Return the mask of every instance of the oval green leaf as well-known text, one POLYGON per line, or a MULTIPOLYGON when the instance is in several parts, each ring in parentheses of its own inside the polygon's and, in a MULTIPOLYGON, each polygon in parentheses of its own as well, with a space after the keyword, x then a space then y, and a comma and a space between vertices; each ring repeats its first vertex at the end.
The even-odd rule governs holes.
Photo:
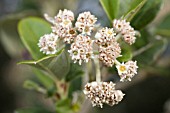
POLYGON ((100 0, 100 2, 103 8, 111 22, 112 22, 113 19, 117 17, 119 8, 119 0, 100 0))
POLYGON ((47 22, 40 18, 32 17, 28 17, 30 18, 26 18, 20 21, 18 27, 19 34, 22 41, 25 46, 30 53, 33 58, 33 59, 37 60, 45 56, 47 56, 41 52, 40 53, 40 49, 37 44, 38 44, 38 42, 41 36, 44 36, 42 35, 47 34, 51 32, 51 28, 50 24, 47 23, 47 22))
POLYGON ((138 30, 143 28, 151 22, 156 16, 160 9, 162 4, 162 0, 147 0, 145 4, 144 5, 134 17, 131 22, 132 26, 136 29, 138 30))

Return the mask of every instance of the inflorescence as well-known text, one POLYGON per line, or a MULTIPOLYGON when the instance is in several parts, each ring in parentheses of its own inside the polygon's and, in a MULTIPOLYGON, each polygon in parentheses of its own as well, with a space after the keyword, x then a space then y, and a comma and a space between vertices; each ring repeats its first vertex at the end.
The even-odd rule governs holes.
MULTIPOLYGON (((120 81, 124 82, 125 81, 131 81, 132 77, 137 74, 137 70, 138 66, 136 61, 127 61, 126 63, 122 62, 122 63, 117 60, 118 57, 122 57, 121 52, 120 39, 131 45, 135 42, 136 38, 135 36, 136 32, 133 27, 130 26, 130 22, 128 22, 124 19, 117 20, 113 20, 113 28, 104 27, 102 28, 97 28, 97 18, 89 12, 84 12, 79 14, 77 19, 75 20, 73 12, 64 8, 63 12, 61 9, 59 12, 54 18, 51 17, 46 14, 44 15, 47 21, 49 21, 52 25, 52 34, 46 34, 40 38, 38 45, 41 51, 45 54, 55 54, 58 50, 58 43, 61 39, 65 44, 71 44, 69 52, 72 60, 76 63, 78 62, 80 65, 84 62, 87 63, 92 59, 97 58, 106 66, 111 67, 114 65, 116 66, 118 73, 120 77, 120 81), (97 53, 96 50, 96 45, 97 47, 97 53)), ((93 106, 98 106, 103 107, 103 103, 108 104, 112 106, 116 104, 122 100, 124 95, 120 90, 115 90, 115 85, 111 82, 104 82, 98 81, 100 82, 92 82, 85 85, 84 93, 88 99, 92 102, 93 106)))

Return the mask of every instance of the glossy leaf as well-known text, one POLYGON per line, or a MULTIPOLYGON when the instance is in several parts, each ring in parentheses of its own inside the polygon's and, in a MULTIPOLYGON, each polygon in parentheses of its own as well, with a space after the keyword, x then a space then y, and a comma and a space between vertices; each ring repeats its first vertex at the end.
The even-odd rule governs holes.
POLYGON ((160 9, 162 4, 162 0, 147 0, 145 4, 144 5, 140 10, 135 16, 132 20, 131 23, 134 28, 138 30, 143 28, 153 20, 156 16, 160 9))
POLYGON ((43 35, 51 32, 51 28, 50 24, 48 24, 45 20, 38 18, 33 17, 29 17, 29 18, 24 19, 19 22, 18 28, 19 34, 21 38, 22 41, 27 49, 30 53, 33 58, 33 59, 37 60, 44 57, 45 56, 47 56, 41 52, 40 53, 40 49, 37 45, 40 37, 43 36, 43 35))
POLYGON ((70 67, 70 59, 68 57, 68 53, 65 51, 62 50, 60 51, 56 54, 54 55, 50 55, 42 58, 38 60, 32 61, 24 61, 17 63, 20 64, 24 64, 32 66, 43 70, 49 73, 49 76, 50 74, 53 80, 57 79, 55 77, 55 76, 59 79, 61 79, 65 77, 69 71, 70 67))
POLYGON ((156 33, 163 36, 170 37, 170 15, 167 15, 163 20, 158 26, 156 29, 156 33))
POLYGON ((111 22, 114 18, 116 18, 117 17, 119 8, 119 0, 100 0, 100 2, 103 8, 107 15, 111 22))
POLYGON ((125 18, 127 21, 131 21, 134 17, 136 15, 146 2, 146 0, 132 0, 131 4, 130 5, 129 11, 128 11, 126 15, 125 13, 125 18))
POLYGON ((167 46, 167 40, 165 39, 161 39, 153 41, 146 46, 145 46, 137 51, 134 55, 135 55, 134 59, 138 61, 138 64, 142 66, 146 65, 150 65, 152 63, 156 60, 157 60, 157 59, 166 48, 167 46))

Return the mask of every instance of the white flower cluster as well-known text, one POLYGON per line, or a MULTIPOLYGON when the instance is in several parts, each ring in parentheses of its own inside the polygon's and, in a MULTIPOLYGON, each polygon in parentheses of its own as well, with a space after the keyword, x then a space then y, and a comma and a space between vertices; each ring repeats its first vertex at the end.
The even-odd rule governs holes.
POLYGON ((118 73, 121 79, 120 81, 124 82, 125 81, 131 81, 131 79, 136 73, 137 75, 137 68, 138 68, 136 60, 135 62, 133 61, 128 61, 128 62, 116 65, 116 67, 118 71, 118 73))
POLYGON ((94 29, 95 22, 97 21, 97 18, 89 12, 85 12, 80 14, 79 15, 75 24, 75 25, 79 32, 83 33, 81 34, 91 35, 91 33, 94 29))
POLYGON ((71 44, 71 46, 70 50, 67 51, 71 54, 69 55, 72 56, 72 60, 74 60, 74 63, 79 62, 80 66, 83 61, 87 63, 93 56, 93 50, 92 46, 93 42, 90 38, 89 36, 81 34, 79 34, 76 38, 74 43, 71 44))
POLYGON ((136 37, 135 36, 135 32, 134 28, 133 28, 130 26, 130 22, 126 22, 126 20, 116 20, 116 18, 113 22, 113 27, 117 33, 121 33, 121 34, 123 37, 124 41, 131 45, 134 43, 135 43, 136 37))
MULTIPOLYGON (((134 43, 136 39, 135 34, 135 30, 130 25, 130 23, 125 20, 113 20, 113 28, 104 27, 100 29, 96 29, 96 24, 97 18, 89 12, 84 12, 79 14, 77 20, 75 20, 73 12, 64 8, 63 12, 61 9, 59 12, 54 18, 50 17, 46 14, 44 15, 47 20, 52 23, 52 34, 47 34, 41 37, 39 41, 38 45, 43 53, 48 54, 54 54, 57 52, 58 44, 57 45, 58 39, 63 40, 67 44, 71 44, 69 52, 72 60, 76 63, 77 61, 80 65, 84 62, 89 62, 93 58, 99 58, 101 62, 105 65, 109 67, 116 65, 117 70, 122 82, 127 81, 131 81, 132 77, 137 74, 137 70, 138 66, 136 61, 129 61, 125 63, 121 63, 116 59, 121 56, 121 48, 118 42, 119 38, 123 38, 125 42, 129 43, 130 45, 134 43), (98 49, 95 55, 93 47, 95 43, 98 49), (93 40, 92 32, 96 33, 93 40), (72 24, 74 20, 76 24, 72 24)), ((124 95, 121 90, 115 90, 115 85, 111 82, 102 82, 98 79, 96 80, 99 82, 92 82, 85 85, 84 93, 88 99, 90 99, 93 105, 94 106, 98 106, 102 108, 104 104, 108 104, 112 106, 116 104, 122 100, 124 95)))
POLYGON ((95 42, 99 45, 99 59, 106 65, 110 67, 112 67, 114 64, 114 60, 115 62, 116 58, 122 56, 120 55, 121 51, 121 47, 120 49, 119 43, 116 42, 116 38, 115 37, 116 33, 114 33, 113 28, 109 28, 105 27, 106 28, 103 28, 97 32, 95 36, 96 40, 95 42))
POLYGON ((38 45, 41 49, 39 50, 46 54, 48 55, 49 54, 55 54, 57 51, 57 44, 58 36, 52 33, 51 34, 47 34, 41 37, 40 38, 38 45))
POLYGON ((119 103, 123 98, 123 96, 126 94, 121 93, 123 92, 119 90, 115 90, 115 84, 114 84, 111 82, 90 82, 92 83, 87 83, 85 86, 84 93, 89 100, 91 101, 93 106, 98 106, 102 108, 104 103, 109 105, 112 106, 119 103))

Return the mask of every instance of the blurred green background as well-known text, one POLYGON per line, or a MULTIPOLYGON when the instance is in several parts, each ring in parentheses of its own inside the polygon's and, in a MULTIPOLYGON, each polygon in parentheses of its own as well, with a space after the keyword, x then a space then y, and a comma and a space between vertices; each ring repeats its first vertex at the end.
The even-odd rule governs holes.
MULTIPOLYGON (((15 109, 22 108, 31 108, 35 106, 43 107, 47 109, 54 109, 51 105, 51 101, 47 98, 36 92, 28 90, 23 88, 23 81, 29 78, 36 80, 37 79, 31 71, 30 67, 21 65, 17 65, 16 63, 24 59, 31 59, 28 52, 24 47, 19 37, 17 30, 17 25, 18 21, 25 17, 32 16, 37 16, 43 18, 43 14, 47 13, 52 16, 56 15, 59 9, 64 9, 64 8, 72 10, 76 15, 83 11, 90 11, 97 16, 99 21, 103 26, 109 26, 109 21, 98 0, 0 0, 0 113, 13 113, 15 109)), ((107 113, 170 113, 170 43, 168 38, 168 46, 158 59, 150 65, 157 65, 161 66, 159 73, 154 69, 145 67, 134 79, 131 83, 118 83, 117 88, 122 89, 126 94, 125 99, 119 104, 113 107, 106 106, 104 109, 92 108, 88 100, 83 104, 81 112, 84 113, 100 113, 98 112, 107 113)), ((161 9, 157 16, 151 24, 146 27, 156 26, 163 22, 165 17, 170 14, 170 0, 163 0, 164 4, 161 9)), ((167 27, 170 27, 170 23, 167 23, 167 27)), ((170 29, 167 34, 170 33, 170 29)), ((153 29, 149 29, 152 31, 153 29)))

